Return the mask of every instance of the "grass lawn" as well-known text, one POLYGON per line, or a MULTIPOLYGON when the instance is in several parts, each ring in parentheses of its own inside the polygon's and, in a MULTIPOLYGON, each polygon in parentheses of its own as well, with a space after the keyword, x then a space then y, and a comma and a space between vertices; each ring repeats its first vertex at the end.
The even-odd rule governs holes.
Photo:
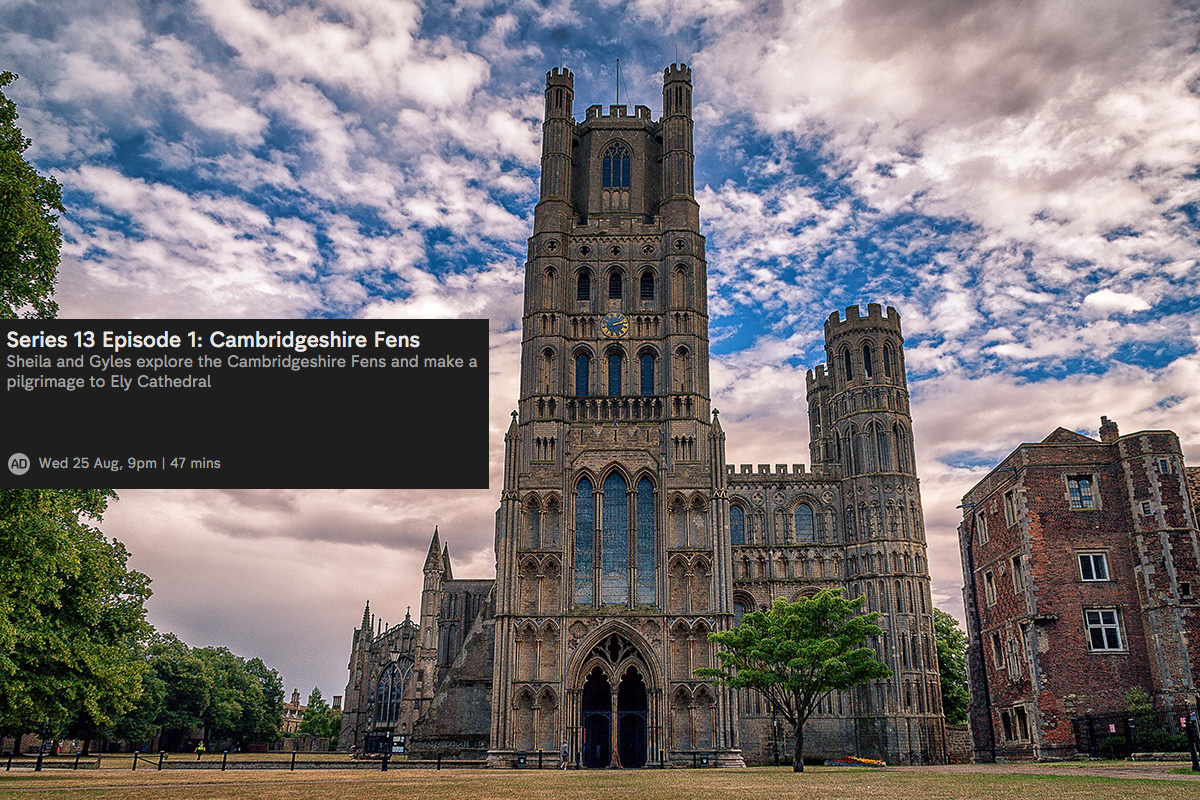
POLYGON ((357 800, 572 800, 755 800, 827 800, 850 798, 889 800, 938 800, 956 798, 987 800, 1070 800, 1077 798, 1148 800, 1200 800, 1200 781, 1136 780, 1065 774, 1043 775, 971 772, 951 774, 932 772, 813 767, 800 776, 785 768, 757 768, 742 770, 592 771, 521 771, 431 770, 252 772, 167 771, 109 772, 45 772, 35 775, 0 772, 0 798, 38 797, 46 800, 92 798, 131 800, 185 800, 215 798, 235 800, 332 800, 351 797, 357 800))

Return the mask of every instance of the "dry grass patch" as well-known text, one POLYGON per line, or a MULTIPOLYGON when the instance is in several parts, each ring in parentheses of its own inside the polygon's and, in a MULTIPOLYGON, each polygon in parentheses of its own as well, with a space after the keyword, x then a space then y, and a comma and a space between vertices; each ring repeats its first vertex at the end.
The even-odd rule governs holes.
POLYGON ((229 772, 44 773, 37 775, 0 775, 0 798, 38 797, 47 800, 93 798, 107 800, 338 800, 351 796, 357 800, 685 800, 713 800, 717 798, 779 800, 945 800, 967 798, 982 800, 1024 800, 1051 795, 1057 800, 1094 797, 1104 800, 1184 800, 1200 797, 1200 782, 1114 779, 1095 776, 962 773, 816 768, 797 776, 785 768, 760 768, 744 770, 690 770, 607 772, 419 770, 363 771, 229 772))

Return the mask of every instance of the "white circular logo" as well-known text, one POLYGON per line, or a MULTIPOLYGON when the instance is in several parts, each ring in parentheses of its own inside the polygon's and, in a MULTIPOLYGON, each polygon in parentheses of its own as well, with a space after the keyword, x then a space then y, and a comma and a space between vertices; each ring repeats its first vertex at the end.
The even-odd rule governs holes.
POLYGON ((30 470, 30 459, 24 453, 14 453, 8 460, 8 467, 11 473, 17 476, 25 475, 30 470))

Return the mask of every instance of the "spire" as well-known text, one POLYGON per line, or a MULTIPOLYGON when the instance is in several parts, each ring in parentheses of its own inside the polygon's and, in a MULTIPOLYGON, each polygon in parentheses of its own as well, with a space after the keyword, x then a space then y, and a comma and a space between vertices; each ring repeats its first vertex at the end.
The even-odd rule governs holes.
POLYGON ((365 607, 361 627, 360 629, 365 631, 370 629, 371 624, 369 600, 367 600, 365 607))
POLYGON ((431 542, 427 557, 424 566, 424 571, 440 571, 444 568, 441 559, 441 547, 437 525, 435 529, 431 542))
POLYGON ((444 566, 444 580, 452 580, 453 577, 450 558, 447 544, 444 548, 442 554, 442 559, 444 566))
POLYGON ((712 430, 715 435, 720 435, 724 433, 719 421, 719 410, 714 408, 712 411, 712 430))

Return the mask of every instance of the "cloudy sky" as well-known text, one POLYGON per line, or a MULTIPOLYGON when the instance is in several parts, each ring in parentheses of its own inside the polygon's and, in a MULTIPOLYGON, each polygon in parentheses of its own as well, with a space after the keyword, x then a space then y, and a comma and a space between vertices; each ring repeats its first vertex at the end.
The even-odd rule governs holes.
POLYGON ((575 71, 577 109, 614 102, 616 59, 621 61, 622 99, 661 111, 661 68, 677 58, 694 66, 698 193, 709 246, 714 405, 721 409, 733 464, 807 461, 803 371, 822 360, 821 323, 831 310, 867 300, 894 304, 903 315, 935 598, 961 617, 955 507, 965 490, 1016 444, 1040 439, 1059 425, 1094 435, 1103 413, 1127 431, 1175 429, 1192 464, 1200 464, 1200 62, 1196 57, 1200 17, 1195 0, 710 0, 467 0, 421 3, 408 0, 0 0, 0 67, 22 75, 8 92, 19 104, 32 160, 62 183, 67 206, 58 302, 67 317, 488 317, 491 325, 492 490, 460 493, 396 491, 124 491, 104 523, 154 580, 151 621, 196 645, 220 644, 269 661, 292 687, 342 694, 350 635, 366 600, 392 624, 419 600, 419 568, 435 523, 449 544, 458 577, 489 577, 503 429, 516 400, 522 260, 536 192, 543 74, 561 62, 575 71))

